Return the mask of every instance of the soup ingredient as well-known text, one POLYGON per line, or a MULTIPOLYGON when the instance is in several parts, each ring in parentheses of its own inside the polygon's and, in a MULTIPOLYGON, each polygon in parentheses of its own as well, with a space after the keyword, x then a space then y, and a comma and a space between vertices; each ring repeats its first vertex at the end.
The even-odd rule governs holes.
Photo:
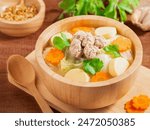
POLYGON ((0 18, 10 21, 23 21, 33 18, 38 12, 37 8, 35 8, 37 7, 33 5, 29 6, 24 5, 20 6, 13 6, 6 8, 6 10, 4 12, 0 13, 0 18))
POLYGON ((107 53, 111 55, 112 57, 116 58, 121 56, 119 52, 118 46, 116 45, 109 45, 103 48, 103 50, 107 53))
POLYGON ((79 32, 75 33, 74 38, 72 40, 70 48, 69 46, 69 51, 72 56, 76 58, 81 58, 81 57, 83 54, 84 53, 88 58, 93 56, 92 54, 94 53, 95 55, 95 51, 99 51, 94 49, 96 49, 96 47, 93 47, 94 45, 95 40, 91 33, 84 32, 82 31, 77 31, 79 32), (89 49, 88 46, 92 47, 92 51, 90 47, 89 49), (91 53, 91 55, 88 54, 91 53), (93 53, 91 52, 94 51, 93 53))
POLYGON ((120 37, 116 38, 117 39, 112 42, 113 45, 117 45, 120 52, 123 52, 128 50, 132 48, 132 44, 131 40, 123 36, 118 36, 120 37))
POLYGON ((118 58, 112 59, 109 64, 109 73, 114 77, 118 76, 122 74, 126 71, 129 66, 129 62, 124 58, 120 57, 118 58))
POLYGON ((128 101, 125 105, 124 108, 127 113, 143 113, 145 111, 141 109, 135 109, 132 105, 132 100, 128 101))
POLYGON ((95 58, 94 59, 88 60, 84 60, 83 63, 83 67, 84 71, 88 73, 89 74, 93 74, 91 75, 97 74, 95 73, 101 70, 103 66, 103 62, 101 61, 99 60, 101 59, 95 58))
POLYGON ((90 44, 87 44, 84 49, 84 54, 87 59, 90 59, 95 58, 99 50, 98 47, 94 46, 90 44))
POLYGON ((107 40, 101 36, 97 35, 96 37, 95 35, 95 46, 99 48, 102 48, 108 44, 107 40))
POLYGON ((110 73, 102 72, 98 72, 91 78, 91 82, 105 81, 106 80, 110 79, 112 77, 108 74, 110 73))
POLYGON ((76 58, 80 58, 82 56, 82 52, 81 41, 77 39, 73 39, 70 46, 69 51, 69 52, 72 56, 76 58))
POLYGON ((55 66, 57 66, 64 57, 64 53, 62 51, 55 48, 53 49, 51 49, 48 54, 47 54, 45 58, 46 62, 47 62, 55 66))
POLYGON ((97 53, 98 53, 100 48, 101 48, 106 44, 107 44, 106 40, 100 36, 94 36, 90 33, 82 31, 77 31, 79 32, 76 32, 72 40, 71 44, 69 48, 69 51, 72 56, 76 58, 81 58, 83 55, 84 53, 84 55, 87 59, 91 59, 96 57, 97 53))
POLYGON ((47 56, 51 49, 55 49, 52 47, 46 47, 43 52, 43 57, 45 58, 47 56))
MULTIPOLYGON (((45 59, 48 54, 49 53, 51 49, 55 49, 52 47, 46 47, 43 52, 43 58, 45 59)), ((49 62, 48 62, 45 60, 48 66, 49 65, 51 68, 52 66, 53 65, 49 62)))
POLYGON ((90 44, 94 45, 95 40, 93 35, 90 33, 82 31, 78 31, 77 34, 76 32, 74 38, 80 40, 83 47, 84 47, 88 44, 90 44))
POLYGON ((150 98, 149 97, 144 95, 139 95, 141 96, 135 97, 132 99, 132 104, 134 108, 139 109, 145 110, 146 109, 150 106, 150 98))
POLYGON ((102 53, 103 54, 98 54, 96 57, 100 59, 103 63, 104 65, 102 69, 101 70, 101 71, 106 72, 108 72, 108 68, 109 64, 112 59, 109 55, 102 53))
POLYGON ((87 74, 81 69, 73 69, 69 71, 65 74, 65 76, 64 77, 73 81, 82 82, 89 82, 90 81, 90 77, 87 75, 89 74, 87 74))
POLYGON ((128 60, 130 64, 131 63, 133 62, 133 58, 132 51, 131 50, 128 50, 120 53, 122 57, 128 60))
MULTIPOLYGON (((66 31, 65 32, 61 32, 64 34, 68 40, 71 40, 73 38, 72 34, 66 31)), ((56 33, 58 34, 53 35, 51 39, 50 40, 50 45, 53 44, 53 41, 56 36, 61 37, 62 39, 61 33, 56 33)))
POLYGON ((125 112, 132 113, 141 113, 145 111, 150 105, 150 98, 148 96, 144 95, 140 95, 138 96, 132 98, 134 99, 132 99, 126 103, 124 109, 127 111, 125 112))
POLYGON ((107 43, 105 46, 110 45, 113 41, 117 39, 119 35, 116 35, 116 36, 109 39, 105 39, 107 43))
POLYGON ((93 32, 94 30, 94 28, 88 27, 76 27, 72 29, 71 32, 74 33, 81 31, 88 32, 93 32))
MULTIPOLYGON (((150 17, 150 9, 149 5, 145 5, 147 6, 140 7, 134 10, 133 15, 132 13, 131 19, 132 23, 136 25, 136 26, 140 28, 144 31, 149 31, 150 29, 150 21, 149 23, 150 17)), ((146 1, 148 2, 150 1, 146 1)), ((150 3, 146 3, 148 4, 150 3)))
POLYGON ((55 48, 59 49, 60 50, 66 49, 65 48, 70 46, 70 44, 65 34, 61 33, 61 37, 58 36, 54 37, 53 43, 55 48))
POLYGON ((76 68, 81 68, 82 66, 82 62, 78 63, 74 63, 69 61, 65 58, 63 58, 60 63, 60 68, 63 73, 65 73, 71 69, 76 68))
POLYGON ((117 31, 115 27, 100 27, 96 29, 95 32, 96 35, 99 35, 106 38, 107 39, 109 39, 115 37, 117 33, 117 31))
POLYGON ((59 3, 59 7, 64 10, 63 11, 59 18, 64 18, 64 15, 71 16, 86 15, 91 14, 95 15, 99 15, 115 19, 115 20, 119 20, 123 22, 125 22, 127 19, 127 13, 132 13, 133 9, 138 6, 139 2, 139 0, 68 0, 63 0, 59 3), (104 3, 106 2, 107 4, 104 3))

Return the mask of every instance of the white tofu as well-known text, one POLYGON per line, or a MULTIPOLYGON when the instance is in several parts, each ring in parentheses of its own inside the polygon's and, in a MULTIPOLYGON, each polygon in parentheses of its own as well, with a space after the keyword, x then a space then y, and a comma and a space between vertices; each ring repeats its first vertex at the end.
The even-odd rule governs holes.
POLYGON ((73 81, 82 82, 89 82, 90 80, 90 78, 88 74, 86 73, 81 69, 73 69, 69 71, 65 74, 65 76, 64 77, 73 81))
POLYGON ((112 59, 109 64, 109 72, 113 77, 118 76, 122 74, 126 71, 129 66, 129 64, 128 60, 124 59, 126 58, 119 57, 119 58, 112 59))
POLYGON ((131 64, 133 61, 133 55, 131 51, 132 50, 126 50, 128 51, 122 52, 120 53, 122 57, 129 61, 131 64))
POLYGON ((115 37, 117 35, 117 31, 115 27, 100 27, 95 30, 95 34, 98 35, 105 37, 107 35, 109 38, 108 39, 115 37))
POLYGON ((112 59, 109 55, 102 53, 104 54, 101 54, 97 55, 97 59, 98 58, 102 61, 104 65, 101 71, 108 72, 108 68, 109 64, 112 59))

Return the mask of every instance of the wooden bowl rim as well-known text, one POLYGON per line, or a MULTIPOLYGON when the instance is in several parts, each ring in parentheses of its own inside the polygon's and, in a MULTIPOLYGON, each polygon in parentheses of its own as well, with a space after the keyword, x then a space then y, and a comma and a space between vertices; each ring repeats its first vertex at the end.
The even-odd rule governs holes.
MULTIPOLYGON (((99 87, 111 85, 120 81, 127 78, 128 77, 137 70, 140 66, 142 62, 143 54, 143 48, 140 40, 137 35, 136 35, 134 31, 133 31, 127 26, 115 20, 108 18, 100 16, 86 15, 84 16, 76 16, 67 18, 59 21, 51 25, 46 29, 43 32, 39 37, 36 43, 35 50, 35 56, 38 64, 44 71, 46 73, 50 76, 55 80, 59 81, 66 84, 75 86, 80 87, 99 87), (123 27, 126 31, 130 31, 134 36, 136 38, 138 47, 137 46, 133 46, 135 47, 135 57, 133 62, 130 66, 126 71, 126 72, 121 75, 105 81, 97 82, 87 82, 87 83, 71 81, 72 80, 67 79, 60 75, 55 72, 49 68, 49 67, 45 62, 42 54, 43 50, 43 49, 40 48, 40 44, 44 44, 42 43, 40 42, 43 38, 45 34, 49 33, 49 30, 53 30, 56 26, 58 26, 63 23, 73 22, 75 20, 84 20, 82 19, 91 20, 98 20, 99 18, 100 22, 102 19, 107 21, 107 20, 113 23, 118 24, 123 27)), ((43 43, 45 44, 47 43, 43 43)))
POLYGON ((10 21, 0 18, 0 22, 3 23, 11 25, 18 25, 27 24, 32 22, 40 18, 41 15, 43 15, 43 11, 45 13, 46 6, 43 0, 36 0, 36 2, 38 2, 40 6, 40 9, 36 15, 32 18, 22 21, 16 22, 18 21, 10 21))

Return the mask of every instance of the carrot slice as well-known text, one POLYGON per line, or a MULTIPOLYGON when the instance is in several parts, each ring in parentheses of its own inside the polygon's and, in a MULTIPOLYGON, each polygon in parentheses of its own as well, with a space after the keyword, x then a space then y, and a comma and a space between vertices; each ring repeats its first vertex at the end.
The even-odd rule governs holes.
POLYGON ((50 63, 56 66, 56 64, 57 66, 64 57, 64 53, 62 51, 55 48, 56 49, 51 49, 47 55, 46 54, 45 60, 50 63))
POLYGON ((141 95, 137 97, 134 97, 132 101, 133 101, 133 107, 137 109, 141 109, 145 110, 149 107, 150 103, 150 101, 148 100, 150 100, 148 96, 142 95, 141 95))
POLYGON ((94 28, 86 27, 75 27, 77 28, 73 28, 71 31, 73 34, 79 31, 92 32, 94 31, 94 28))
POLYGON ((145 111, 141 109, 137 109, 132 106, 132 100, 131 100, 129 101, 125 104, 124 109, 125 109, 127 113, 143 113, 145 111))
POLYGON ((150 98, 148 96, 144 95, 138 95, 140 96, 133 97, 133 99, 129 101, 125 104, 124 109, 127 111, 125 112, 132 113, 141 113, 145 111, 150 105, 150 98))
POLYGON ((91 78, 91 82, 105 81, 106 80, 110 79, 111 77, 108 73, 102 72, 98 72, 91 78))
POLYGON ((111 43, 114 44, 118 46, 119 47, 119 51, 122 52, 126 51, 132 48, 132 44, 131 40, 123 36, 120 36, 111 43))

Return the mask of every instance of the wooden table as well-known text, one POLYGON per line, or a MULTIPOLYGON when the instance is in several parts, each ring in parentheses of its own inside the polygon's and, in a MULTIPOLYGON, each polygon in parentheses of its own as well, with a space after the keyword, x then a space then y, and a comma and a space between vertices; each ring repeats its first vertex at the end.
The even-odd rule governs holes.
MULTIPOLYGON (((47 6, 46 15, 45 21, 41 29, 37 32, 36 33, 26 37, 20 38, 14 38, 6 36, 2 34, 0 34, 0 112, 41 112, 38 106, 33 97, 32 97, 18 89, 9 83, 7 79, 6 64, 6 62, 9 56, 13 54, 19 54, 25 56, 31 52, 34 48, 36 41, 38 37, 44 29, 54 22, 60 13, 61 12, 57 10, 57 5, 60 0, 45 0, 46 6, 47 6)), ((139 29, 131 24, 132 23, 127 23, 128 26, 134 30, 141 40, 143 45, 144 51, 143 65, 149 68, 150 68, 150 32, 143 32, 139 29)))

